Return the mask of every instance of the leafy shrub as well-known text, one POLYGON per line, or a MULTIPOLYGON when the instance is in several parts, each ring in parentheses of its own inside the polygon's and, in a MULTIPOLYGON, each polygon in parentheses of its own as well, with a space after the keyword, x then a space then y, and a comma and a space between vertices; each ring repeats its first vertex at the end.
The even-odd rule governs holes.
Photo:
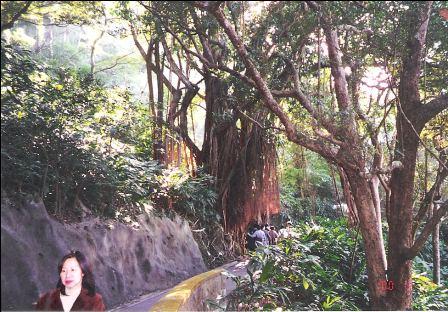
POLYGON ((424 247, 418 256, 413 261, 413 303, 412 308, 415 310, 448 310, 448 283, 447 279, 448 273, 448 269, 446 265, 448 256, 445 239, 440 239, 441 265, 441 285, 436 285, 428 276, 432 277, 433 268, 432 257, 432 243, 430 239, 425 243, 424 247))
POLYGON ((367 277, 365 273, 365 261, 363 257, 362 248, 355 240, 356 234, 347 230, 346 222, 341 220, 335 221, 319 218, 320 225, 306 224, 300 224, 296 230, 299 238, 284 240, 278 245, 262 248, 253 254, 248 268, 249 280, 239 280, 240 285, 232 295, 231 309, 241 308, 249 310, 259 309, 270 310, 280 307, 293 310, 319 310, 323 309, 338 310, 355 310, 367 308, 367 277))
POLYGON ((165 169, 150 158, 152 154, 151 129, 147 113, 138 102, 133 102, 129 92, 118 88, 106 89, 101 83, 91 77, 68 68, 54 68, 34 60, 29 52, 17 46, 2 44, 1 54, 2 62, 2 81, 1 166, 2 188, 11 194, 34 194, 42 197, 49 212, 63 218, 76 216, 81 213, 79 200, 96 214, 108 217, 131 218, 142 211, 143 204, 156 205, 160 208, 171 208, 189 216, 197 215, 204 220, 219 219, 213 209, 216 197, 210 176, 200 174, 194 178, 176 169, 165 169))
POLYGON ((287 216, 287 218, 301 220, 306 219, 310 221, 313 215, 318 215, 331 218, 335 218, 340 216, 339 212, 332 209, 336 197, 332 178, 330 168, 327 162, 319 156, 313 152, 297 150, 296 146, 287 144, 281 147, 286 155, 283 156, 285 165, 282 170, 280 182, 280 199, 282 210, 287 216))
POLYGON ((444 311, 448 310, 448 287, 445 285, 439 286, 435 284, 427 277, 422 274, 413 274, 412 278, 413 280, 413 301, 412 308, 415 310, 440 310, 444 311))
POLYGON ((15 193, 37 194, 44 198, 48 208, 57 214, 65 206, 72 207, 79 192, 92 186, 87 182, 93 179, 103 182, 102 178, 107 176, 106 167, 94 151, 82 148, 82 133, 76 129, 93 114, 94 106, 104 102, 106 95, 100 85, 89 77, 78 76, 76 72, 64 68, 52 69, 33 61, 28 51, 15 47, 2 44, 2 84, 1 95, 3 104, 1 109, 2 115, 2 187, 15 193))
MULTIPOLYGON (((425 273, 432 274, 433 266, 433 251, 432 240, 431 238, 426 241, 424 246, 418 256, 414 259, 413 263, 413 267, 416 272, 421 273, 425 273)), ((439 243, 440 257, 440 263, 441 281, 446 281, 448 284, 448 248, 447 241, 442 234, 442 231, 445 225, 442 221, 441 228, 440 239, 439 243)))
POLYGON ((170 189, 168 193, 170 197, 175 203, 175 210, 180 213, 185 214, 190 219, 198 218, 203 222, 208 222, 212 221, 219 222, 221 217, 214 209, 217 198, 217 193, 213 188, 214 178, 211 176, 201 172, 197 177, 190 177, 183 173, 183 178, 182 182, 175 185, 170 189))
MULTIPOLYGON (((263 247, 251 254, 251 258, 248 268, 249 279, 236 278, 238 287, 230 296, 229 309, 250 310, 272 310, 279 308, 286 310, 364 310, 368 309, 368 284, 366 272, 364 253, 360 234, 348 229, 346 221, 342 219, 333 220, 320 217, 316 219, 317 225, 302 222, 295 229, 298 237, 282 241, 278 246, 263 247)), ((424 275, 432 274, 432 266, 419 256, 414 260, 413 289, 413 309, 420 310, 447 310, 448 294, 447 285, 438 286, 424 275)))

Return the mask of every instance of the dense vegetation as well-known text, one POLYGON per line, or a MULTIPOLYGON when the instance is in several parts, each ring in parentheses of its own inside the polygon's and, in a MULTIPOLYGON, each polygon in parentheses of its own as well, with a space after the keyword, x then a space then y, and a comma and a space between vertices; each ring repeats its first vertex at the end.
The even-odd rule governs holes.
POLYGON ((128 90, 117 88, 105 88, 101 82, 90 75, 71 68, 57 67, 38 62, 31 57, 30 52, 18 46, 2 44, 2 158, 2 189, 15 196, 33 195, 41 197, 50 213, 62 218, 79 217, 82 213, 81 203, 94 213, 101 216, 130 220, 137 214, 154 205, 159 209, 173 207, 177 212, 190 217, 194 216, 207 221, 217 217, 210 215, 216 196, 211 186, 213 182, 207 175, 199 173, 195 178, 180 170, 164 168, 148 157, 150 150, 149 122, 146 118, 142 104, 134 100, 128 90))
MULTIPOLYGON (((326 218, 319 217, 312 222, 299 222, 295 228, 298 238, 285 239, 277 246, 261 247, 251 255, 248 271, 249 277, 245 279, 234 277, 238 286, 236 291, 224 299, 227 310, 258 310, 269 311, 278 309, 289 310, 368 310, 367 278, 363 248, 359 243, 359 232, 354 230, 347 230, 347 221, 342 219, 331 220, 326 218)), ((428 267, 429 263, 419 257, 415 260, 413 277, 414 289, 414 302, 412 308, 416 310, 446 310, 448 306, 448 286, 446 282, 441 287, 437 287, 427 275, 430 271, 428 267)), ((448 273, 445 268, 444 275, 448 273)))

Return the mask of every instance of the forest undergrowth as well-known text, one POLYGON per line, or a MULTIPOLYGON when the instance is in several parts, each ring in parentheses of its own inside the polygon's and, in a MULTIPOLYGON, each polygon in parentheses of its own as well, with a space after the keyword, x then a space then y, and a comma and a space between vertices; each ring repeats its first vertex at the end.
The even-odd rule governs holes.
MULTIPOLYGON (((314 222, 301 222, 294 228, 299 237, 283 240, 277 245, 265 247, 260 247, 254 252, 250 254, 250 262, 247 269, 248 278, 233 277, 238 288, 221 302, 221 309, 244 311, 321 310, 369 310, 368 300, 367 277, 363 247, 359 242, 360 238, 355 229, 349 229, 346 220, 341 219, 333 220, 326 218, 316 218, 314 222)), ((445 278, 443 284, 438 286, 432 282, 430 276, 429 263, 420 255, 414 262, 413 285, 413 295, 414 299, 412 309, 417 310, 446 310, 448 306, 448 286, 445 278)), ((445 251, 443 255, 443 261, 446 267, 447 256, 445 251)), ((210 304, 219 307, 219 303, 215 302, 210 304)))

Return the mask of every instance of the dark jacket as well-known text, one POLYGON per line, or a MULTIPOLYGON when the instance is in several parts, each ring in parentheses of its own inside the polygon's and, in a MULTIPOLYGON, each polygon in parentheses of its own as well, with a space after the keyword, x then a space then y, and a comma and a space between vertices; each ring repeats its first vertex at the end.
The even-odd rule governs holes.
POLYGON ((246 236, 246 248, 251 251, 254 251, 256 248, 255 238, 251 236, 256 231, 253 229, 252 228, 246 236))
MULTIPOLYGON (((93 296, 88 295, 87 290, 83 288, 80 294, 72 306, 71 311, 105 311, 105 306, 102 299, 101 295, 97 293, 93 296)), ((55 289, 40 297, 36 305, 36 310, 47 311, 63 311, 62 303, 60 299, 60 289, 55 289)))

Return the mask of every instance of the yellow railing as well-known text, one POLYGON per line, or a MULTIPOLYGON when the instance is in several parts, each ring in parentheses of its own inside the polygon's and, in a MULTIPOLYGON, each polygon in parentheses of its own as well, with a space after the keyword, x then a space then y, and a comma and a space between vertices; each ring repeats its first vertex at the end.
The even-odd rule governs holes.
POLYGON ((188 302, 195 292, 198 287, 208 280, 213 278, 221 274, 224 270, 223 268, 219 268, 195 276, 189 279, 182 282, 176 286, 172 289, 154 305, 152 306, 150 311, 154 312, 181 311, 188 307, 188 302))

